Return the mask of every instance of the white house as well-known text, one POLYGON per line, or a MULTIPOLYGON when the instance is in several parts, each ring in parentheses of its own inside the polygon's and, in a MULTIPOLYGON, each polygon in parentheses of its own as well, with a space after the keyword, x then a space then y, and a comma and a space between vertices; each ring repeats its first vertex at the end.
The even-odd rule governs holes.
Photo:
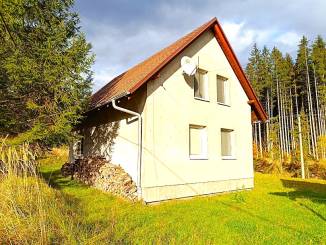
POLYGON ((253 188, 252 123, 252 119, 265 121, 267 117, 240 65, 218 21, 214 18, 172 44, 115 78, 92 96, 91 108, 79 128, 83 136, 82 150, 84 155, 103 155, 114 164, 119 164, 126 170, 137 184, 139 197, 148 202, 244 189, 253 188), (198 66, 197 73, 193 76, 185 75, 179 60, 186 55, 198 66))

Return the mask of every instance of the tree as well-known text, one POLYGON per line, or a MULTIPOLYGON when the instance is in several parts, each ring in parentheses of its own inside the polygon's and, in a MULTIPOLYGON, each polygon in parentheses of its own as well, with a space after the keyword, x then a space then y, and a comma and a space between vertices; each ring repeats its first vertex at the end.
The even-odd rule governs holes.
POLYGON ((296 63, 296 81, 298 82, 301 92, 302 100, 303 106, 308 113, 308 117, 310 132, 311 146, 311 150, 314 157, 318 159, 317 135, 316 128, 316 114, 314 108, 314 102, 312 94, 313 93, 311 81, 311 63, 310 50, 308 46, 308 40, 304 35, 300 41, 298 53, 296 63))
MULTIPOLYGON (((312 45, 311 57, 312 63, 313 74, 314 86, 314 90, 315 104, 317 115, 317 121, 316 125, 318 138, 326 134, 326 120, 325 116, 326 100, 326 45, 324 41, 321 36, 317 36, 317 37, 312 45)), ((322 147, 320 154, 325 158, 326 152, 325 147, 322 147)))
POLYGON ((279 169, 291 170, 299 159, 301 166, 301 172, 302 178, 309 175, 309 166, 305 163, 305 159, 308 158, 317 160, 326 156, 325 139, 326 128, 325 127, 326 73, 326 55, 325 42, 319 35, 311 46, 305 36, 300 41, 295 64, 289 54, 283 55, 275 46, 271 52, 265 47, 260 51, 256 44, 252 48, 246 70, 247 74, 264 107, 270 119, 264 125, 257 122, 253 122, 253 135, 255 144, 262 150, 261 145, 266 146, 264 150, 265 154, 260 153, 260 157, 265 156, 266 160, 271 159, 274 163, 277 158, 279 159, 279 169))
POLYGON ((50 1, 40 0, 20 0, 10 1, 0 0, 0 136, 14 136, 21 141, 25 140, 32 141, 38 140, 47 143, 55 142, 68 139, 72 126, 77 123, 86 107, 88 98, 91 92, 92 73, 90 69, 94 59, 90 51, 92 46, 86 41, 85 36, 80 30, 78 15, 72 11, 73 0, 54 0, 50 1))
POLYGON ((326 103, 326 44, 322 37, 319 34, 312 45, 311 51, 311 55, 312 63, 314 64, 315 76, 316 74, 316 79, 318 83, 319 96, 321 100, 321 102, 324 106, 326 103))
POLYGON ((263 90, 262 85, 259 80, 260 79, 259 75, 259 71, 261 60, 261 52, 258 48, 256 42, 253 46, 253 47, 250 54, 249 61, 246 67, 246 73, 258 96, 260 99, 263 90))

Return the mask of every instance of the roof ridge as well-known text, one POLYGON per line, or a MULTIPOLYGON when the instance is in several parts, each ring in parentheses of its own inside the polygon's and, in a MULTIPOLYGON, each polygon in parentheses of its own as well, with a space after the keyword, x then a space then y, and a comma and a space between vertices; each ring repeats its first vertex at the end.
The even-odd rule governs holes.
POLYGON ((214 18, 200 26, 166 47, 158 51, 154 54, 141 62, 135 65, 128 70, 122 73, 118 76, 114 78, 94 94, 92 95, 91 100, 90 110, 101 107, 111 102, 115 98, 122 96, 120 95, 132 94, 139 88, 158 73, 163 68, 173 59, 186 48, 204 32, 211 28, 216 39, 239 81, 245 92, 249 100, 253 101, 251 105, 257 116, 257 118, 264 121, 267 120, 267 115, 257 97, 240 64, 228 40, 215 16, 214 18))
MULTIPOLYGON (((183 36, 174 42, 157 51, 157 52, 138 63, 133 66, 119 75, 110 80, 109 82, 92 95, 91 100, 91 108, 93 108, 101 106, 106 103, 110 102, 111 101, 106 101, 107 96, 106 95, 107 90, 108 90, 114 86, 114 85, 120 81, 120 79, 118 79, 128 72, 132 72, 133 70, 138 68, 140 67, 150 60, 154 58, 160 54, 163 53, 170 48, 188 37, 192 35, 200 30, 206 30, 208 25, 209 26, 213 24, 213 23, 217 21, 216 16, 209 21, 198 27, 192 31, 183 36)), ((163 63, 166 59, 162 60, 164 61, 159 62, 159 65, 163 63)), ((128 92, 126 91, 120 91, 123 92, 128 92)), ((137 88, 133 89, 136 90, 137 88)))

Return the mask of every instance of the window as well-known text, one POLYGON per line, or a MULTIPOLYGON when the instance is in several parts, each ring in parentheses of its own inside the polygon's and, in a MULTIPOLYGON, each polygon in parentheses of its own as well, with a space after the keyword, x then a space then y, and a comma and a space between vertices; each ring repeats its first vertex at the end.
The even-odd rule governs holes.
POLYGON ((198 69, 194 77, 194 97, 200 99, 205 100, 209 100, 208 91, 208 78, 207 71, 202 70, 198 69))
POLYGON ((83 155, 83 138, 81 139, 76 142, 75 143, 75 148, 74 146, 75 150, 75 155, 78 159, 79 158, 83 155))
POLYGON ((207 159, 207 132, 206 127, 202 126, 192 125, 190 125, 189 130, 189 143, 190 159, 207 159))
POLYGON ((229 103, 229 83, 227 78, 217 75, 217 102, 223 104, 228 105, 229 103))
POLYGON ((230 159, 235 158, 235 139, 234 130, 230 129, 221 129, 221 152, 222 158, 226 159, 230 159))

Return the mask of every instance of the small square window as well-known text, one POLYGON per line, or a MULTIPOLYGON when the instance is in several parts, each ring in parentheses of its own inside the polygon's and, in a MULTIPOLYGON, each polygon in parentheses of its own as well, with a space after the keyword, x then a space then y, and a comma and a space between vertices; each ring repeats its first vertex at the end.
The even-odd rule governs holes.
POLYGON ((82 157, 84 152, 82 151, 84 150, 83 147, 84 141, 82 137, 81 139, 75 142, 74 147, 74 154, 76 158, 78 158, 82 157))
POLYGON ((191 125, 189 127, 189 143, 190 159, 207 159, 207 131, 205 126, 191 125))
POLYGON ((231 158, 235 158, 235 137, 234 130, 230 129, 221 129, 221 152, 222 158, 226 158, 224 159, 231 158))
POLYGON ((217 75, 217 102, 223 104, 228 105, 229 103, 229 83, 227 78, 217 75))
POLYGON ((207 71, 206 71, 199 69, 198 69, 194 77, 194 97, 200 99, 205 100, 209 100, 208 89, 208 76, 207 71))

